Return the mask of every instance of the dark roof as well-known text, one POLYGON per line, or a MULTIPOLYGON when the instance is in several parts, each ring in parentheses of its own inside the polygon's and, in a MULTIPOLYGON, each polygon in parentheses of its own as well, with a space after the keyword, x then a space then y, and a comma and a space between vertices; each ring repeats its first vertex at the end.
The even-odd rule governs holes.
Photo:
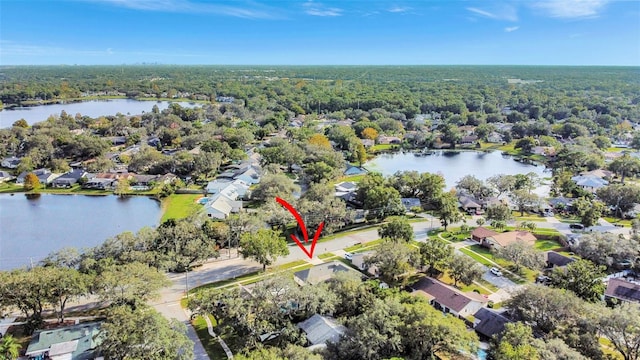
POLYGON ((58 178, 54 180, 54 183, 63 182, 69 182, 67 181, 72 180, 76 181, 85 175, 87 173, 82 169, 75 169, 62 175, 58 178))
POLYGON ((501 333, 504 329, 506 324, 511 322, 510 320, 498 313, 485 308, 482 308, 474 314, 475 319, 480 321, 474 328, 476 332, 487 337, 492 337, 497 334, 501 333))
POLYGON ((604 295, 622 300, 636 302, 640 302, 640 284, 634 283, 629 282, 625 280, 616 278, 611 278, 608 282, 607 288, 604 295))
POLYGON ((549 265, 554 266, 562 267, 567 265, 576 260, 553 251, 547 251, 546 254, 547 260, 546 260, 549 265))
POLYGON ((461 292, 449 286, 429 277, 425 277, 412 286, 415 290, 424 292, 433 297, 434 301, 444 306, 457 312, 459 312, 464 309, 467 305, 473 301, 477 301, 479 302, 484 301, 479 298, 472 298, 471 295, 461 292))
POLYGON ((360 273, 353 269, 345 265, 338 261, 332 261, 334 262, 325 263, 315 266, 309 269, 302 270, 294 273, 294 277, 295 277, 305 283, 312 284, 317 284, 325 281, 330 279, 335 273, 342 272, 351 272, 358 275, 362 275, 360 273))

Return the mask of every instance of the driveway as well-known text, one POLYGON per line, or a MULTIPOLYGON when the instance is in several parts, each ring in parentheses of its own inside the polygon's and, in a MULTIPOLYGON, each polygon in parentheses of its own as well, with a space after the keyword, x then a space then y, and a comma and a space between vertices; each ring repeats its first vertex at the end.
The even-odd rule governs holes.
POLYGON ((497 287, 501 289, 504 289, 510 292, 514 289, 518 288, 520 286, 509 279, 503 276, 497 276, 491 273, 489 267, 483 266, 486 270, 482 277, 483 279, 497 287))

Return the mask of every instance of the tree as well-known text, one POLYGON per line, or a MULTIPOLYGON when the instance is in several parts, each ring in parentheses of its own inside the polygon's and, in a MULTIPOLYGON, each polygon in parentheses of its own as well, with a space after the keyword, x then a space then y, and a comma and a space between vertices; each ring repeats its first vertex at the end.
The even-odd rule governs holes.
POLYGON ((532 210, 539 205, 539 197, 535 194, 533 194, 528 191, 524 189, 519 189, 521 190, 516 190, 512 192, 512 198, 519 211, 521 212, 521 216, 524 216, 524 210, 532 210))
POLYGON ((192 216, 185 219, 178 220, 170 219, 162 224, 157 228, 157 236, 150 248, 154 251, 162 268, 167 268, 173 271, 188 271, 191 266, 207 259, 219 256, 216 246, 216 242, 209 238, 205 232, 205 226, 196 218, 192 216))
POLYGON ((467 331, 466 327, 462 321, 449 314, 444 316, 441 312, 435 309, 424 299, 417 297, 396 295, 383 299, 376 299, 372 305, 366 311, 350 320, 347 325, 347 330, 338 343, 327 343, 327 358, 332 360, 343 359, 362 359, 366 360, 387 359, 396 357, 410 359, 425 359, 434 358, 436 353, 451 356, 463 352, 472 353, 476 351, 478 342, 477 336, 473 332, 467 331))
POLYGON ((277 259, 278 257, 288 255, 289 251, 286 241, 280 237, 280 232, 275 231, 268 229, 261 229, 253 233, 245 233, 241 235, 240 245, 241 249, 240 252, 244 258, 252 258, 263 266, 263 271, 277 259))
POLYGON ((100 333, 101 341, 97 348, 106 359, 140 359, 161 360, 166 359, 185 360, 193 358, 193 343, 186 335, 187 331, 186 326, 176 319, 168 320, 152 308, 145 306, 141 306, 133 310, 125 306, 119 306, 110 310, 107 316, 107 320, 102 324, 100 333))
POLYGON ((590 260, 598 265, 604 265, 608 267, 612 267, 616 264, 625 260, 632 259, 638 254, 640 246, 638 242, 632 239, 628 239, 611 233, 592 232, 582 236, 578 244, 572 248, 575 253, 586 259, 590 260))
POLYGON ((636 150, 640 150, 640 131, 637 131, 633 133, 633 137, 631 142, 630 144, 631 148, 635 149, 636 150))
POLYGON ((259 201, 274 201, 276 197, 283 198, 287 200, 293 200, 293 193, 300 191, 299 186, 295 185, 292 179, 282 173, 278 174, 267 174, 263 176, 260 182, 252 193, 252 198, 259 201))
POLYGON ((503 332, 500 337, 500 340, 493 343, 490 349, 490 353, 493 359, 498 360, 536 360, 540 359, 538 351, 534 345, 535 341, 531 328, 522 322, 507 323, 503 332))
POLYGON ((496 192, 498 197, 504 193, 508 193, 515 189, 516 180, 515 176, 511 175, 498 174, 493 176, 489 177, 486 181, 489 185, 493 187, 496 192))
POLYGON ((258 348, 245 355, 242 354, 234 355, 234 359, 239 360, 286 360, 290 359, 311 360, 323 360, 323 358, 320 354, 316 354, 301 346, 290 344, 284 349, 268 346, 270 347, 258 348))
POLYGON ((384 241, 373 255, 369 256, 365 261, 368 266, 375 265, 382 280, 392 285, 400 283, 400 277, 405 274, 414 270, 414 266, 418 263, 417 251, 412 248, 407 247, 407 245, 393 241, 384 241))
POLYGON ((432 275, 436 269, 443 270, 448 267, 453 257, 453 248, 445 241, 439 238, 427 238, 427 241, 419 243, 419 248, 421 264, 428 266, 427 273, 432 275))
POLYGON ((569 290, 585 301, 594 302, 600 301, 605 291, 605 286, 602 280, 605 274, 606 267, 595 265, 592 261, 580 259, 573 262, 562 268, 554 268, 550 277, 552 286, 569 290))
POLYGON ((574 201, 573 205, 577 212, 580 219, 580 223, 586 227, 594 226, 606 210, 606 206, 603 202, 596 200, 592 200, 582 197, 574 201))
POLYGON ((485 215, 487 220, 504 221, 502 222, 512 219, 512 214, 511 210, 508 205, 504 204, 493 204, 488 206, 486 210, 486 214, 485 215))
POLYGON ((364 146, 360 141, 356 147, 356 155, 359 165, 360 166, 361 166, 366 162, 367 158, 367 154, 366 150, 364 146))
POLYGON ((545 263, 545 256, 543 252, 536 250, 533 246, 529 245, 523 241, 516 241, 505 246, 494 247, 495 255, 506 260, 513 262, 516 272, 520 271, 521 265, 535 270, 542 268, 545 263))
POLYGON ((482 226, 484 225, 486 221, 485 218, 481 217, 480 217, 476 219, 476 223, 478 226, 482 226))
POLYGON ((613 346, 622 356, 626 360, 636 360, 640 359, 640 307, 638 304, 623 302, 622 304, 612 309, 601 309, 599 320, 597 324, 597 328, 601 334, 611 341, 613 346))
POLYGON ((414 239, 414 234, 413 229, 411 225, 405 217, 394 217, 392 220, 384 224, 382 224, 378 230, 378 235, 382 238, 387 238, 397 242, 403 242, 407 243, 414 239))
POLYGON ((531 154, 533 149, 536 145, 536 142, 534 138, 530 137, 526 137, 517 141, 514 147, 516 149, 520 149, 526 154, 531 154))
POLYGON ((328 149, 331 149, 331 145, 328 138, 325 136, 321 134, 315 134, 309 138, 308 143, 312 145, 314 145, 328 149))
POLYGON ((499 221, 493 220, 495 221, 491 221, 490 226, 499 230, 503 230, 507 225, 505 221, 499 221))
POLYGON ((483 181, 479 179, 472 175, 467 175, 462 178, 456 183, 456 189, 462 190, 466 193, 472 196, 477 199, 484 199, 493 195, 492 189, 486 186, 483 181))
POLYGON ((24 188, 26 191, 37 190, 41 187, 41 184, 38 177, 33 173, 29 173, 25 176, 24 181, 24 188))
POLYGON ((114 194, 121 197, 125 197, 128 192, 129 194, 130 190, 130 185, 128 180, 124 177, 120 177, 118 180, 117 185, 114 191, 114 194))
POLYGON ((445 231, 446 231, 449 224, 457 222, 462 220, 463 216, 458 207, 458 201, 453 193, 449 192, 450 193, 444 193, 440 199, 440 204, 438 214, 445 231))
POLYGON ((49 272, 48 279, 51 283, 51 289, 49 295, 48 302, 53 305, 56 310, 60 323, 64 323, 64 311, 69 300, 85 295, 89 293, 89 286, 92 279, 87 275, 81 273, 75 269, 69 268, 47 267, 47 272, 49 272))
POLYGON ((29 334, 42 325, 43 321, 42 313, 49 300, 53 284, 49 280, 49 272, 44 268, 40 267, 36 267, 30 270, 21 269, 8 272, 0 272, 0 307, 14 307, 20 310, 24 315, 26 319, 26 330, 29 334))
POLYGON ((98 294, 103 301, 110 301, 117 305, 127 305, 132 308, 140 307, 145 301, 156 298, 159 290, 166 286, 171 285, 166 276, 155 269, 145 264, 135 262, 122 265, 111 265, 96 278, 97 282, 95 286, 98 294))
POLYGON ((378 132, 376 129, 369 127, 362 130, 362 134, 361 134, 364 139, 376 140, 378 136, 378 132))
POLYGON ((468 285, 481 278, 484 272, 484 271, 476 261, 466 255, 454 254, 449 264, 449 273, 454 282, 454 286, 457 286, 458 282, 468 285))
POLYGON ((5 334, 0 340, 0 360, 7 360, 18 359, 19 355, 19 352, 21 348, 21 344, 10 334, 5 334))
POLYGON ((607 205, 613 207, 615 212, 616 216, 622 218, 624 214, 631 210, 636 204, 640 203, 640 187, 628 184, 623 185, 621 184, 615 184, 607 186, 601 188, 596 191, 597 196, 607 205))
POLYGON ((608 169, 621 176, 621 183, 624 184, 626 176, 631 175, 635 175, 640 173, 640 159, 633 157, 628 154, 624 154, 624 155, 617 158, 608 165, 608 169))

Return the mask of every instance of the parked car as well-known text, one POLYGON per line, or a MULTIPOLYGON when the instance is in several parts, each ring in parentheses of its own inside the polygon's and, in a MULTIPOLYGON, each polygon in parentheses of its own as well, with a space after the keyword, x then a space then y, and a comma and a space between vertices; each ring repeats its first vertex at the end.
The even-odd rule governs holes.
POLYGON ((573 223, 568 226, 572 229, 584 230, 582 229, 584 229, 584 225, 577 223, 573 223))
POLYGON ((538 276, 535 281, 537 283, 545 285, 549 284, 551 282, 551 278, 547 276, 543 275, 539 276, 538 276))
POLYGON ((504 275, 502 273, 498 268, 492 267, 490 270, 491 273, 496 276, 500 276, 504 275))
POLYGON ((348 252, 344 254, 344 258, 347 260, 352 261, 353 254, 352 253, 348 253, 348 252))

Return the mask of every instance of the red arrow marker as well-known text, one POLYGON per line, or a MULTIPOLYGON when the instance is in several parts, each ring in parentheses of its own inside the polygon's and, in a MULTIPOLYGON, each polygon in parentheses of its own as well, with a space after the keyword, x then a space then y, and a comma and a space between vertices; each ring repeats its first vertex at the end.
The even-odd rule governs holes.
MULTIPOLYGON (((305 243, 309 243, 309 238, 307 230, 304 222, 302 218, 298 212, 287 202, 283 199, 276 197, 276 201, 286 208, 293 215, 302 231, 305 243)), ((313 237, 311 244, 310 251, 308 251, 302 242, 293 234, 290 236, 309 258, 312 258, 316 245, 318 239, 322 231, 325 222, 321 222, 318 227, 313 237)))

